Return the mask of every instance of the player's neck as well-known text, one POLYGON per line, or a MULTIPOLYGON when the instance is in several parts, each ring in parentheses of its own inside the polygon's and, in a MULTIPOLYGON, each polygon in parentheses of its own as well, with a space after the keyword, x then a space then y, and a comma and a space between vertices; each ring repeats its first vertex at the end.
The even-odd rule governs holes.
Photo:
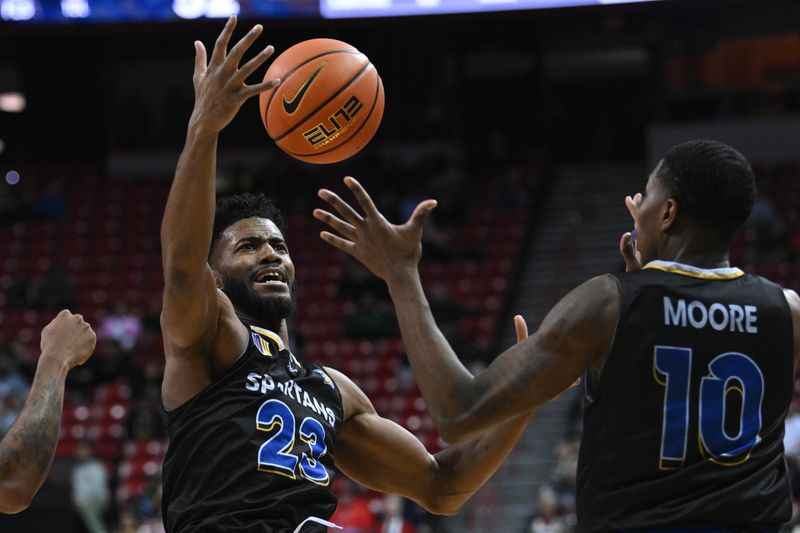
POLYGON ((279 335, 286 346, 289 346, 289 339, 287 323, 285 319, 281 319, 279 323, 277 323, 273 320, 267 320, 254 318, 246 313, 236 310, 236 314, 240 321, 249 326, 255 326, 269 330, 279 335))
POLYGON ((699 242, 695 240, 670 240, 667 244, 664 250, 659 255, 658 259, 665 261, 669 261, 704 269, 730 268, 729 251, 727 248, 723 250, 716 250, 706 242, 699 242))

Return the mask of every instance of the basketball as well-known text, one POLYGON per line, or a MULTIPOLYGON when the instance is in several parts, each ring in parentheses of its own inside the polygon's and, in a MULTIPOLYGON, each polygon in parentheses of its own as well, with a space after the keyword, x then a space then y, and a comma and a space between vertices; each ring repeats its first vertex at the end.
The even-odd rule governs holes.
POLYGON ((381 121, 384 107, 384 89, 376 69, 365 55, 349 44, 333 39, 319 38, 302 42, 291 47, 275 59, 264 76, 264 81, 279 77, 281 84, 260 94, 260 114, 268 134, 284 152, 295 158, 309 163, 322 164, 339 162, 359 152, 373 137, 381 121))

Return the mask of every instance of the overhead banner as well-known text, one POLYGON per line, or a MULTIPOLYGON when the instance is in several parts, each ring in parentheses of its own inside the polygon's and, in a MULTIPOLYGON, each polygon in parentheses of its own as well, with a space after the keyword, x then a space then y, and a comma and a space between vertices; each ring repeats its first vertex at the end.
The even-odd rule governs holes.
POLYGON ((105 22, 145 22, 174 21, 183 19, 216 18, 226 18, 231 15, 238 15, 244 18, 264 18, 319 17, 319 0, 131 0, 127 1, 113 0, 0 0, 0 20, 12 22, 52 23, 105 22))
POLYGON ((321 0, 320 9, 322 16, 328 18, 352 18, 464 13, 572 7, 606 5, 627 4, 662 1, 663 0, 321 0))

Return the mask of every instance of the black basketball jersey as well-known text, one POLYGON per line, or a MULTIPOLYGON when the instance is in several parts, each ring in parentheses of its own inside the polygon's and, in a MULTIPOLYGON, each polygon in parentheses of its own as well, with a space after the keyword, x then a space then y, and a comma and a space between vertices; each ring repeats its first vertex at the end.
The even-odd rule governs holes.
POLYGON ((619 320, 612 346, 599 379, 596 372, 587 373, 583 439, 578 463, 577 506, 579 524, 583 531, 641 530, 696 525, 723 527, 741 531, 776 529, 791 517, 788 477, 783 454, 784 421, 793 393, 793 334, 791 313, 781 288, 765 279, 730 268, 708 270, 654 260, 640 272, 617 275, 621 298, 619 320))
MULTIPOLYGON (((163 466, 162 511, 167 533, 226 532, 289 533, 310 517, 329 519, 336 507, 336 499, 330 489, 334 468, 332 453, 343 413, 340 393, 334 382, 320 366, 300 363, 286 348, 278 334, 251 325, 248 346, 238 360, 221 376, 186 403, 166 414, 170 442, 163 466)), ((312 519, 300 530, 305 533, 326 531, 312 519)))

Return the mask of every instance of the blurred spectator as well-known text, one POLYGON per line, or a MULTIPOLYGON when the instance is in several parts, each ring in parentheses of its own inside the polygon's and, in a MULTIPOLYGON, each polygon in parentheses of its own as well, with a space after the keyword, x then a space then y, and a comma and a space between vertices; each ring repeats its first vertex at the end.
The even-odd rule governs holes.
POLYGON ((557 494, 553 489, 547 486, 543 486, 539 492, 539 497, 536 512, 530 523, 528 530, 529 533, 568 533, 570 529, 560 515, 557 494))
POLYGON ((383 301, 377 301, 371 292, 363 292, 356 303, 345 313, 343 325, 344 332, 347 337, 359 339, 372 339, 395 336, 397 332, 396 322, 390 303, 383 301))
POLYGON ((69 400, 74 403, 85 403, 90 398, 95 386, 100 383, 99 376, 99 364, 98 357, 92 357, 85 364, 74 367, 67 375, 65 394, 69 400))
POLYGON ((347 479, 340 485, 341 489, 336 491, 337 495, 339 499, 336 511, 329 520, 342 527, 341 533, 377 533, 380 531, 378 522, 370 508, 368 499, 357 493, 359 490, 355 484, 347 479))
POLYGON ((0 395, 0 438, 8 431, 21 412, 25 402, 26 394, 14 393, 6 396, 0 395))
POLYGON ((462 253, 454 244, 451 233, 437 224, 433 217, 429 216, 425 220, 423 224, 423 232, 422 241, 425 257, 435 260, 442 261, 451 261, 459 259, 469 259, 470 255, 462 253))
POLYGON ((0 438, 8 431, 21 412, 28 392, 28 381, 19 370, 17 365, 13 359, 4 354, 0 354, 0 438))
POLYGON ((109 532, 103 517, 104 511, 111 499, 107 472, 102 462, 94 457, 89 442, 80 442, 76 450, 76 456, 77 463, 74 467, 71 475, 72 499, 74 505, 84 524, 90 533, 104 533, 109 532))
POLYGON ((154 519, 150 518, 140 519, 132 508, 121 513, 119 521, 119 526, 116 532, 119 533, 164 533, 163 522, 159 519, 154 519))
POLYGON ((126 510, 121 513, 119 520, 119 526, 116 533, 138 533, 138 523, 136 515, 132 510, 126 510))
POLYGON ((165 531, 162 520, 160 519, 151 518, 144 521, 140 524, 135 533, 165 533, 165 531))
POLYGON ((13 362, 16 366, 20 374, 24 377, 27 382, 32 382, 36 368, 36 361, 31 358, 24 343, 14 336, 6 339, 0 339, 0 360, 8 360, 13 362))
POLYGON ((4 308, 11 310, 28 309, 34 307, 35 299, 35 295, 30 281, 24 273, 18 270, 14 270, 10 276, 4 276, 3 282, 5 295, 5 299, 4 308))
POLYGON ((475 191, 470 187, 468 174, 464 170, 464 165, 451 157, 433 161, 429 169, 429 182, 426 186, 431 194, 424 197, 418 195, 422 190, 414 187, 415 195, 404 197, 405 205, 401 211, 402 221, 407 220, 413 210, 420 201, 430 197, 436 198, 438 203, 437 208, 432 212, 430 217, 438 228, 445 229, 463 224, 466 218, 466 208, 470 203, 470 196, 475 191))
POLYGON ((531 176, 518 166, 509 170, 506 174, 499 177, 499 185, 493 193, 493 200, 496 207, 503 209, 513 209, 524 208, 528 206, 530 202, 530 191, 531 187, 526 184, 526 180, 530 179, 531 176))
POLYGON ((136 365, 131 371, 128 381, 132 388, 134 397, 151 400, 160 401, 160 394, 161 384, 163 377, 163 364, 159 362, 149 361, 142 366, 136 365))
POLYGON ((400 496, 394 495, 385 495, 383 502, 383 518, 380 533, 416 533, 416 529, 414 525, 403 517, 403 507, 404 501, 400 496))
POLYGON ((558 497, 560 507, 565 515, 574 513, 575 509, 575 499, 577 468, 578 458, 581 439, 579 434, 572 438, 565 440, 559 443, 555 451, 555 464, 551 472, 552 480, 552 487, 558 497))
POLYGON ((158 527, 160 531, 164 531, 160 521, 161 513, 160 505, 161 501, 161 481, 160 476, 156 475, 149 478, 146 486, 140 495, 138 502, 138 515, 142 524, 139 530, 140 533, 144 531, 151 532, 157 531, 154 526, 158 527))
POLYGON ((75 289, 74 285, 59 266, 53 266, 34 286, 35 299, 37 308, 52 310, 68 308, 74 308, 76 304, 75 289))
POLYGON ((28 384, 12 359, 3 357, 0 361, 0 398, 14 394, 24 395, 27 394, 28 384))
POLYGON ((158 399, 146 398, 136 398, 128 415, 128 422, 127 433, 130 438, 137 439, 143 439, 164 438, 166 435, 160 404, 158 399))
POLYGON ((129 382, 143 371, 135 364, 133 354, 123 348, 122 344, 118 342, 113 342, 105 341, 98 343, 95 352, 96 356, 91 359, 96 359, 95 366, 96 373, 95 380, 95 384, 112 382, 122 378, 125 382, 129 382))
POLYGON ((130 312, 124 303, 119 302, 115 304, 113 313, 104 318, 97 333, 98 340, 112 340, 117 342, 124 350, 128 351, 132 350, 139 340, 143 332, 142 320, 136 315, 130 312))
POLYGON ((357 299, 365 292, 372 294, 377 299, 389 301, 389 294, 385 282, 373 274, 356 260, 348 256, 343 265, 343 271, 338 281, 337 290, 337 297, 343 300, 353 300, 357 299))
POLYGON ((447 284, 443 282, 436 282, 431 285, 428 299, 431 311, 437 323, 440 327, 445 327, 470 313, 469 309, 454 299, 450 294, 447 284))

